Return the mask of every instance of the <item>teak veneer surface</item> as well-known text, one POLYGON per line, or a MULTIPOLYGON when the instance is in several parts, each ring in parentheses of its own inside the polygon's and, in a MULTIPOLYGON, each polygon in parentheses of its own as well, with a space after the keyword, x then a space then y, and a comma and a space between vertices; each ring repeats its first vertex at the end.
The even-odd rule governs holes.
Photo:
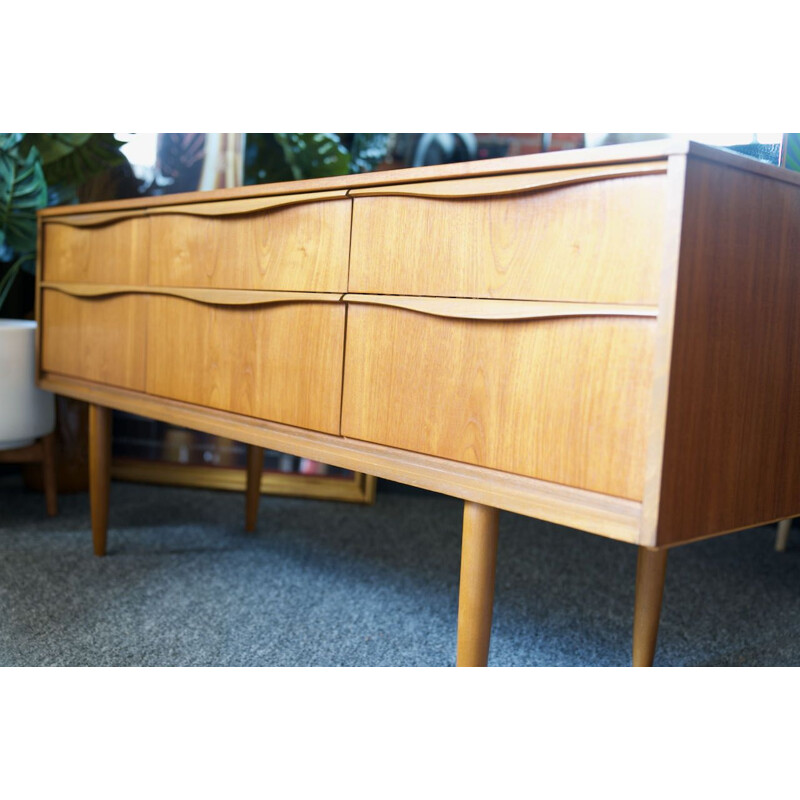
POLYGON ((652 368, 653 320, 621 317, 581 317, 520 321, 453 320, 387 307, 354 305, 349 308, 342 424, 342 434, 351 437, 640 501, 643 492, 646 418, 652 368))
POLYGON ((345 312, 343 304, 325 303, 289 303, 261 308, 211 306, 168 296, 148 297, 147 356, 147 393, 304 428, 338 434, 339 430, 345 312))
POLYGON ((665 175, 648 175, 636 177, 615 177, 525 194, 463 199, 437 199, 399 196, 355 197, 354 204, 349 292, 361 293, 650 304, 657 302, 663 244, 665 175))
POLYGON ((114 386, 145 391, 145 353, 147 322, 147 310, 145 297, 133 295, 120 295, 88 301, 55 291, 45 290, 42 299, 42 317, 46 322, 41 329, 41 369, 114 386))
POLYGON ((50 281, 115 283, 122 285, 146 284, 148 280, 149 230, 148 220, 144 218, 120 219, 112 225, 89 229, 79 228, 57 222, 51 222, 45 225, 43 249, 44 257, 44 279, 50 281))
POLYGON ((238 216, 189 216, 181 214, 154 214, 149 218, 151 243, 149 283, 154 286, 177 286, 300 291, 345 292, 347 287, 351 200, 335 199, 276 208, 268 211, 238 216))

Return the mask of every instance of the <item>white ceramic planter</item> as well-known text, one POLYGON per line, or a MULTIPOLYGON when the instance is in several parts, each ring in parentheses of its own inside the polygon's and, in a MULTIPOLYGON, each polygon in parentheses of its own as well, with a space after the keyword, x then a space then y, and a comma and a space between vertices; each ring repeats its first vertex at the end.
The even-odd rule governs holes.
POLYGON ((55 404, 53 395, 36 387, 35 380, 35 343, 36 321, 0 319, 0 450, 11 449, 28 445, 37 438, 52 432, 55 426, 55 404))

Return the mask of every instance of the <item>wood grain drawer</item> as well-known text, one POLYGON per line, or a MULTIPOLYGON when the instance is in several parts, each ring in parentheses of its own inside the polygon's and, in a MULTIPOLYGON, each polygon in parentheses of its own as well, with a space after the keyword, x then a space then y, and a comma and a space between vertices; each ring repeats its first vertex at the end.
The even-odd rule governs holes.
POLYGON ((43 278, 48 281, 99 283, 127 285, 145 284, 147 280, 149 246, 149 231, 147 219, 142 217, 113 216, 99 224, 85 224, 86 219, 91 222, 91 215, 76 215, 65 218, 65 222, 49 221, 44 225, 43 278))
POLYGON ((349 291, 360 293, 624 303, 657 303, 663 249, 666 179, 666 161, 568 170, 354 190, 353 227, 349 291))
POLYGON ((351 214, 351 201, 344 197, 345 191, 320 193, 327 198, 311 202, 303 195, 219 202, 153 209, 150 218, 150 285, 169 286, 333 292, 346 292, 351 214))
POLYGON ((281 423, 335 434, 339 433, 345 310, 344 304, 332 302, 297 302, 233 307, 206 304, 175 297, 154 295, 148 298, 147 393, 281 423))
POLYGON ((145 383, 145 329, 147 314, 146 306, 147 298, 139 295, 117 295, 108 297, 88 298, 74 297, 55 290, 44 290, 42 295, 41 364, 43 370, 128 389, 143 390, 145 383))
POLYGON ((349 304, 341 435, 636 500, 642 498, 645 466, 645 428, 650 404, 655 320, 651 317, 597 316, 509 320, 493 319, 457 319, 393 307, 349 304))

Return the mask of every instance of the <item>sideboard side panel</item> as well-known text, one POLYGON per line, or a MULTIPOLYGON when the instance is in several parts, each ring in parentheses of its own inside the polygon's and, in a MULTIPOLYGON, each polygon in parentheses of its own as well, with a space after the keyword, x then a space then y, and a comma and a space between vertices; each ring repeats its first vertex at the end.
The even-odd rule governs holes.
POLYGON ((658 545, 678 543, 800 514, 800 223, 800 187, 750 172, 691 157, 688 164, 676 304, 657 537, 658 545))

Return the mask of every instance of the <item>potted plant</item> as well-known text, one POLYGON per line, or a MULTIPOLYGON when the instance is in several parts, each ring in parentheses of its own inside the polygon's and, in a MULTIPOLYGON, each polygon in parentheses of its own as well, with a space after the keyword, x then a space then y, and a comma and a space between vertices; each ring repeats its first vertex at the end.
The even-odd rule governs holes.
POLYGON ((34 283, 37 238, 36 211, 48 205, 77 202, 77 187, 91 176, 125 160, 119 150, 121 144, 110 134, 92 134, 0 133, 0 377, 0 450, 18 449, 52 432, 55 425, 55 407, 53 395, 36 388, 34 347, 36 322, 32 318, 35 298, 34 283))

